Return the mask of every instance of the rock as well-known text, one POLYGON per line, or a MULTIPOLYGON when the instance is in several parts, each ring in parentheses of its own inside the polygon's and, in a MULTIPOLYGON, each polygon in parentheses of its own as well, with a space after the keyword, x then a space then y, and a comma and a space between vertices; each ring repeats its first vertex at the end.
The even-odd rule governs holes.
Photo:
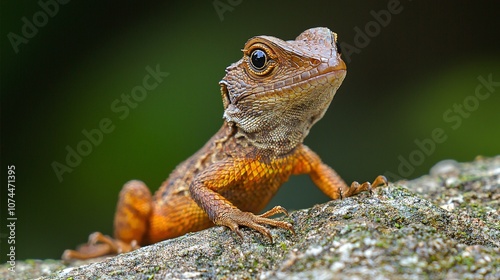
POLYGON ((485 279, 500 279, 500 156, 488 159, 479 159, 470 163, 459 163, 448 161, 433 169, 432 175, 422 177, 415 180, 398 182, 375 190, 373 195, 366 193, 342 200, 333 201, 307 209, 292 212, 290 216, 282 219, 294 223, 296 235, 281 229, 272 229, 274 244, 252 230, 244 228, 244 241, 226 228, 217 227, 165 241, 122 255, 101 259, 92 263, 79 262, 68 264, 53 260, 37 261, 18 261, 16 275, 8 271, 8 265, 0 266, 0 276, 4 279, 25 279, 39 276, 43 279, 189 279, 212 278, 249 279, 485 279))

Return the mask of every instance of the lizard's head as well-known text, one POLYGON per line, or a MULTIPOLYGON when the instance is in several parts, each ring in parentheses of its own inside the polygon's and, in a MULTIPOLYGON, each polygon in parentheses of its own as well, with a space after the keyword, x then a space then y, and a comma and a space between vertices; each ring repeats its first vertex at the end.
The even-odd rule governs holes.
POLYGON ((326 28, 313 28, 305 31, 292 41, 285 41, 269 36, 257 36, 248 40, 243 50, 243 58, 226 69, 226 75, 220 83, 224 107, 224 118, 228 123, 236 125, 239 136, 248 138, 256 147, 279 149, 278 153, 284 153, 288 152, 301 143, 308 133, 312 125, 322 117, 328 108, 337 90, 340 86, 346 74, 346 64, 341 60, 337 42, 336 34, 326 28))

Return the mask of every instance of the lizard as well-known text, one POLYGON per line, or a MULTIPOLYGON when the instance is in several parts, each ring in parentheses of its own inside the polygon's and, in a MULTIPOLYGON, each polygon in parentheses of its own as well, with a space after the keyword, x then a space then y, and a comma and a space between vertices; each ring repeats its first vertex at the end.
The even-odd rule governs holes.
POLYGON ((269 218, 278 213, 288 214, 285 208, 277 206, 261 214, 256 214, 263 210, 282 184, 292 175, 309 174, 313 182, 331 199, 342 199, 389 183, 383 175, 377 176, 373 183, 365 182, 361 184, 355 181, 350 186, 314 152, 302 143, 312 126, 323 117, 346 75, 346 65, 342 59, 337 34, 326 28, 312 28, 303 32, 294 40, 285 41, 271 36, 256 36, 248 40, 242 49, 243 58, 226 68, 226 73, 220 83, 224 111, 222 127, 200 150, 176 167, 154 195, 142 181, 134 180, 127 182, 121 190, 114 220, 114 239, 97 232, 90 235, 88 243, 75 250, 65 250, 62 258, 66 260, 91 258, 103 255, 127 252, 143 246, 179 236, 189 232, 199 231, 217 225, 225 226, 243 238, 240 227, 245 226, 257 231, 273 242, 268 226, 281 228, 293 232, 293 224, 269 218))

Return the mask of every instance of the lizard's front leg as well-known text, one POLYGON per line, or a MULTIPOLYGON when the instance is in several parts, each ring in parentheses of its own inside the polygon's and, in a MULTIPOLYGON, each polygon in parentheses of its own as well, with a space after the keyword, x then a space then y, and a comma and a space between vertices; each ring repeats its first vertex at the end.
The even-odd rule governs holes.
POLYGON ((388 183, 387 179, 381 175, 377 176, 373 183, 365 182, 360 184, 354 180, 349 187, 342 178, 330 167, 322 162, 318 155, 311 150, 307 146, 302 145, 298 153, 298 161, 295 170, 296 175, 305 173, 309 174, 314 183, 328 196, 332 199, 340 199, 355 195, 366 190, 372 192, 373 189, 380 186, 389 184, 388 183))
POLYGON ((290 230, 293 232, 293 228, 291 224, 283 221, 278 221, 267 218, 273 215, 281 213, 288 215, 287 211, 282 206, 277 206, 262 214, 258 215, 248 212, 244 212, 239 209, 217 191, 227 189, 237 185, 243 181, 244 172, 236 167, 233 162, 228 160, 227 162, 215 164, 197 176, 190 185, 190 194, 193 199, 208 215, 211 221, 218 225, 226 226, 243 238, 243 236, 239 228, 241 226, 246 226, 259 232, 267 237, 272 241, 272 237, 268 229, 263 225, 268 225, 290 230))
POLYGON ((88 259, 111 254, 117 254, 131 251, 137 249, 144 241, 144 237, 147 230, 147 224, 151 209, 151 193, 144 183, 140 181, 133 180, 126 183, 121 190, 114 221, 114 239, 99 232, 92 233, 89 237, 88 243, 82 245, 76 250, 65 250, 61 259, 67 260, 74 259, 88 259))

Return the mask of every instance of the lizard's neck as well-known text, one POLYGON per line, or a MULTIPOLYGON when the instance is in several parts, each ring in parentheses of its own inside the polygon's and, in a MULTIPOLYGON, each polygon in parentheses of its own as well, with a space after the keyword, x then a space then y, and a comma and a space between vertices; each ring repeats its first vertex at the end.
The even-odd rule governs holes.
POLYGON ((293 152, 297 146, 301 144, 306 135, 298 131, 291 131, 285 127, 277 127, 266 131, 248 132, 241 128, 236 123, 225 120, 221 128, 214 137, 211 142, 216 144, 220 143, 224 143, 224 150, 230 152, 234 150, 245 151, 245 154, 251 154, 253 158, 258 156, 264 160, 268 160, 285 156, 293 152))
POLYGON ((292 152, 297 146, 301 144, 309 132, 309 128, 306 128, 292 127, 285 124, 274 124, 273 126, 269 126, 268 130, 249 132, 240 127, 236 127, 236 132, 235 137, 238 139, 243 139, 250 145, 255 147, 264 154, 268 155, 281 156, 292 152))
POLYGON ((237 106, 230 104, 226 109, 224 113, 224 119, 230 126, 234 126, 236 130, 235 137, 240 139, 244 139, 251 145, 262 151, 278 156, 290 153, 301 144, 313 125, 322 118, 335 94, 335 89, 323 90, 319 93, 311 91, 316 98, 309 98, 310 95, 304 95, 291 102, 283 102, 271 103, 264 99, 259 99, 246 103, 242 102, 237 106))

